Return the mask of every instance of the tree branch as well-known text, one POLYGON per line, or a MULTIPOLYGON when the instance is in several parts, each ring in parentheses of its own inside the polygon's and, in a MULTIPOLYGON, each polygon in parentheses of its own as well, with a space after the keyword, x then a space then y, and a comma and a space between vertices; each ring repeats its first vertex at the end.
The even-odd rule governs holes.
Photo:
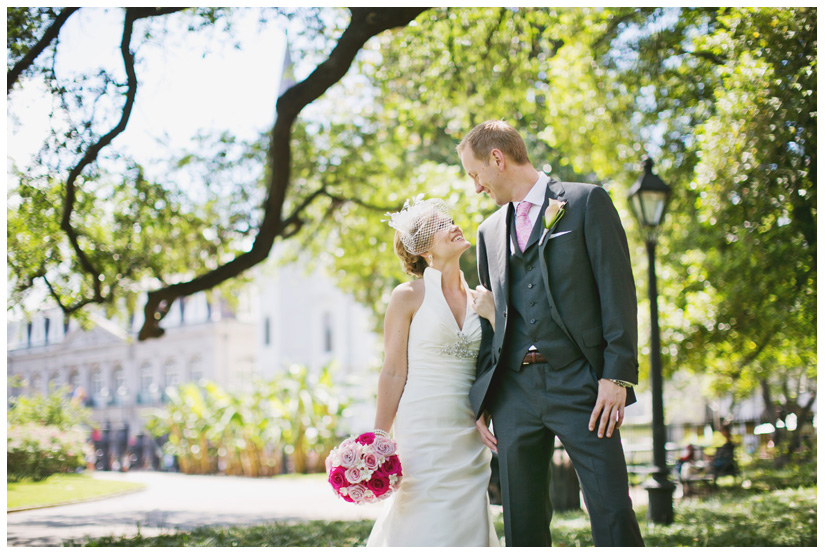
POLYGON ((14 85, 19 79, 23 72, 31 66, 35 60, 58 35, 63 25, 70 16, 80 8, 75 7, 71 8, 64 8, 58 15, 37 43, 28 51, 24 57, 15 64, 11 70, 7 72, 7 95, 14 85))
POLYGON ((76 303, 70 311, 72 312, 91 302, 103 303, 112 297, 112 290, 105 298, 102 293, 102 281, 101 272, 94 266, 79 242, 79 232, 70 224, 76 198, 76 182, 84 170, 96 160, 101 150, 107 146, 126 129, 134 104, 138 87, 138 82, 135 70, 134 54, 129 50, 135 21, 152 16, 169 14, 186 8, 126 8, 123 30, 120 49, 127 77, 127 93, 120 120, 117 125, 90 147, 86 151, 81 160, 72 168, 66 181, 61 228, 67 236, 84 272, 91 277, 94 293, 93 297, 76 303))
POLYGON ((416 8, 351 8, 351 21, 327 59, 322 63, 303 81, 292 86, 277 101, 277 118, 271 134, 268 162, 271 169, 263 217, 258 234, 250 250, 213 270, 198 276, 187 282, 176 283, 150 292, 144 309, 144 323, 138 335, 139 340, 163 336, 164 330, 158 325, 163 316, 159 309, 161 302, 171 303, 174 299, 211 288, 242 273, 267 258, 272 248, 275 238, 284 234, 283 207, 289 183, 291 154, 290 143, 292 125, 302 109, 318 98, 346 74, 358 52, 370 38, 388 29, 406 25, 426 9, 416 8))

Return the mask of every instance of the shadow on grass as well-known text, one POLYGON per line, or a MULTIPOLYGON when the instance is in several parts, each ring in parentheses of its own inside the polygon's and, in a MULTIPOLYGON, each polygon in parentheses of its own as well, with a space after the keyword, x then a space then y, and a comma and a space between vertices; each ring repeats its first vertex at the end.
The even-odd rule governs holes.
MULTIPOLYGON (((676 521, 670 526, 649 523, 645 515, 646 507, 639 507, 637 514, 647 546, 672 547, 689 546, 738 547, 785 547, 816 546, 816 487, 809 487, 768 492, 756 492, 740 488, 723 491, 703 499, 684 499, 677 502, 675 507, 676 521)), ((107 537, 90 540, 66 542, 66 546, 160 547, 187 546, 241 547, 245 546, 272 547, 324 547, 328 546, 355 547, 364 545, 372 527, 372 521, 342 522, 311 521, 307 522, 280 522, 246 527, 214 528, 204 527, 188 531, 149 537, 138 534, 133 537, 107 537)), ((589 521, 585 512, 569 512, 555 515, 552 527, 554 546, 592 546, 589 521)), ((502 518, 498 516, 495 524, 499 535, 503 536, 502 518)))

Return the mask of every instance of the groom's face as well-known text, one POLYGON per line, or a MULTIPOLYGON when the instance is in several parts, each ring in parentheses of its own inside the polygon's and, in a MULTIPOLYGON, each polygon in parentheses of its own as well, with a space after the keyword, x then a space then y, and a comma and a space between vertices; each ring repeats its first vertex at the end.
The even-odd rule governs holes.
POLYGON ((477 159, 473 153, 471 148, 463 148, 460 156, 463 167, 468 176, 473 180, 476 194, 487 193, 499 207, 510 201, 510 193, 508 188, 503 184, 502 173, 496 159, 491 153, 487 161, 477 159))

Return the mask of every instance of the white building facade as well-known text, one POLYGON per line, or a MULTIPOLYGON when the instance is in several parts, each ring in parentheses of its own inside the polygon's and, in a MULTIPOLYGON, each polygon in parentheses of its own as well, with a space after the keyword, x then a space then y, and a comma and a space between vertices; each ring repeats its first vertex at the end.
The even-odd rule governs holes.
MULTIPOLYGON (((58 308, 40 311, 28 321, 7 321, 7 395, 47 393, 52 388, 67 384, 75 394, 83 394, 97 424, 117 430, 127 425, 131 437, 143 430, 148 410, 164 405, 166 387, 208 379, 231 391, 248 391, 256 379, 269 379, 293 364, 305 365, 313 372, 334 363, 335 377, 341 384, 356 383, 358 391, 368 396, 375 391, 378 339, 372 328, 370 312, 335 287, 320 271, 308 274, 298 265, 277 266, 270 262, 260 269, 232 310, 224 300, 208 302, 205 293, 178 300, 161 323, 166 333, 160 338, 137 342, 137 333, 142 324, 141 314, 123 323, 92 316, 90 329, 83 329, 75 320, 64 326, 62 313, 58 308)), ((349 419, 351 427, 371 426, 373 415, 367 406, 355 406, 349 419)))

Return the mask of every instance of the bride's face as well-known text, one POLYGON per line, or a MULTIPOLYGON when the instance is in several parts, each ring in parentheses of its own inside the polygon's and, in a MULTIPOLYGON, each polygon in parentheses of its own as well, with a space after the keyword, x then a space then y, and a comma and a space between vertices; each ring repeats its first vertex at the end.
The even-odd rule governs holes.
POLYGON ((466 240, 460 227, 454 224, 451 218, 445 215, 439 214, 436 229, 433 236, 433 242, 429 252, 436 258, 441 259, 447 259, 459 256, 465 251, 470 248, 471 244, 466 240))

